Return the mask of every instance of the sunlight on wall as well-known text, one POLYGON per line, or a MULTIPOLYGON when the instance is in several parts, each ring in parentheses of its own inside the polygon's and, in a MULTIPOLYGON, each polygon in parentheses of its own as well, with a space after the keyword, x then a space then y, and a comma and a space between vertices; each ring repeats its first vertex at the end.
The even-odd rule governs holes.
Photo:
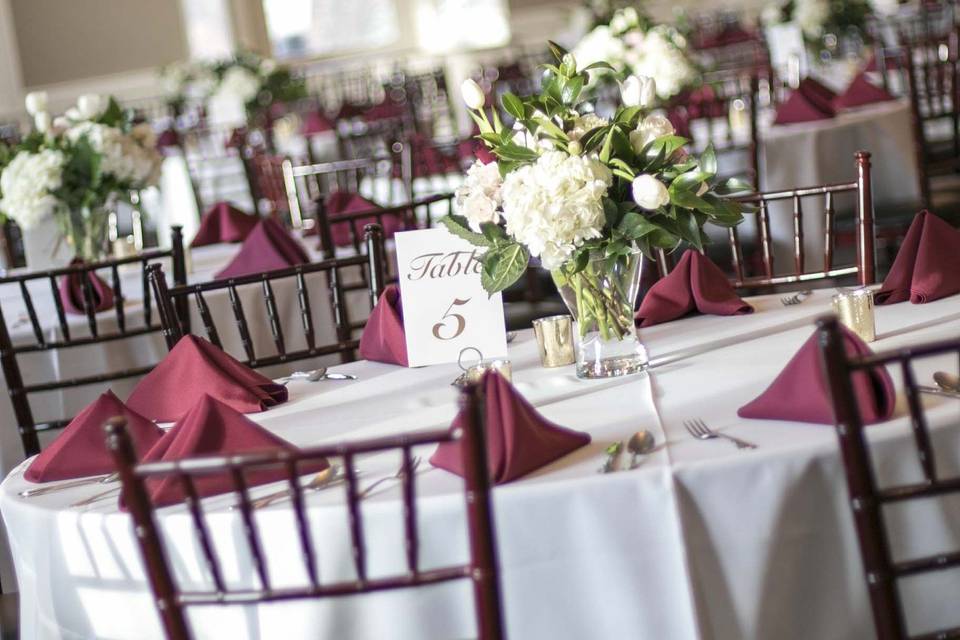
POLYGON ((415 12, 419 47, 427 52, 438 53, 466 49, 478 49, 502 46, 510 42, 509 10, 505 0, 417 0, 415 12))

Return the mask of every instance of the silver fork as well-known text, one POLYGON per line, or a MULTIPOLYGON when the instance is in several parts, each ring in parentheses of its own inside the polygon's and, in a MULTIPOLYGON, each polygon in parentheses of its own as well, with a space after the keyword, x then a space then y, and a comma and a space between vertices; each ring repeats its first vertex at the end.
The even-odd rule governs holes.
POLYGON ((701 419, 684 420, 684 425, 687 431, 695 438, 702 440, 706 440, 718 438, 724 438, 734 443, 738 449, 754 449, 758 447, 754 444, 712 429, 707 426, 701 419))
MULTIPOLYGON (((385 482, 392 480, 399 480, 403 478, 406 470, 402 464, 395 474, 380 478, 362 490, 358 495, 358 499, 362 499, 371 493, 372 491, 385 482)), ((415 456, 411 463, 411 471, 415 472, 422 460, 420 456, 415 456)))
POLYGON ((804 290, 789 296, 782 297, 780 300, 784 306, 790 306, 799 304, 812 294, 812 290, 804 290))

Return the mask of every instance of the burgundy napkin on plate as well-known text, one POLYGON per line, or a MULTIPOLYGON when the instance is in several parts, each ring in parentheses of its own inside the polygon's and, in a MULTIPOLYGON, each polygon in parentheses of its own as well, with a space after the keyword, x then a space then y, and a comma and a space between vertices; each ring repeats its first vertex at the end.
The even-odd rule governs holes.
POLYGON ((216 274, 217 278, 236 277, 279 269, 309 262, 309 257, 300 244, 284 228, 281 224, 270 218, 263 218, 248 235, 236 256, 223 270, 216 274))
POLYGON ((799 123, 832 118, 835 114, 832 105, 835 95, 831 90, 812 78, 805 78, 800 85, 777 110, 774 124, 786 124, 799 123))
MULTIPOLYGON (((284 448, 294 449, 293 445, 267 431, 229 406, 208 395, 202 395, 194 405, 144 456, 143 462, 166 462, 195 457, 231 455, 284 448)), ((182 502, 184 498, 183 485, 176 476, 148 480, 148 489, 152 502, 158 507, 182 502)), ((226 472, 204 476, 194 476, 196 489, 201 498, 236 490, 236 485, 226 472)), ((289 476, 285 468, 276 467, 243 474, 246 484, 251 486, 284 480, 289 476)), ((300 473, 314 473, 328 467, 326 460, 298 468, 300 473)))
POLYGON ((922 211, 914 218, 883 285, 874 297, 877 304, 891 304, 909 300, 915 304, 930 302, 960 292, 960 232, 942 219, 927 211, 922 211))
POLYGON ((679 262, 669 274, 650 288, 645 297, 635 318, 642 328, 676 319, 695 311, 705 314, 718 315, 739 315, 752 313, 753 308, 739 297, 721 270, 707 257, 694 250, 687 250, 679 262))
POLYGON ((258 223, 259 217, 243 212, 227 202, 222 201, 215 204, 204 213, 199 229, 191 243, 191 247, 197 247, 220 243, 233 243, 243 241, 258 223))
MULTIPOLYGON (((73 273, 63 277, 59 283, 59 296, 64 308, 65 312, 73 314, 85 314, 84 305, 83 279, 85 275, 90 282, 93 296, 94 310, 99 312, 113 307, 115 299, 113 289, 93 272, 87 272, 86 274, 78 273, 73 273)), ((83 264, 82 260, 75 258, 70 262, 70 266, 83 264)))
POLYGON ((310 136, 329 131, 334 130, 334 123, 325 115, 319 111, 311 111, 304 116, 302 126, 302 134, 306 136, 310 136))
POLYGON ((113 417, 122 416, 127 420, 127 430, 138 456, 146 453, 163 435, 163 431, 154 423, 126 406, 109 389, 73 418, 58 437, 35 458, 23 475, 27 480, 33 482, 45 482, 111 473, 115 471, 113 460, 105 445, 104 424, 113 417))
MULTIPOLYGON (((817 334, 813 334, 804 344, 767 389, 758 397, 738 410, 738 415, 743 418, 770 419, 825 424, 835 424, 834 415, 817 341, 817 334)), ((895 393, 892 379, 884 368, 879 367, 866 371, 857 372, 853 377, 853 386, 862 419, 867 424, 887 420, 892 414, 895 403, 895 393)), ((857 336, 846 328, 842 328, 846 353, 850 355, 866 355, 872 353, 869 347, 857 336)))
POLYGON ((287 389, 249 368, 209 342, 197 336, 185 335, 160 363, 137 384, 126 403, 130 408, 159 422, 176 420, 186 413, 202 396, 209 395, 244 413, 258 412, 287 401, 287 389))
POLYGON ((399 288, 394 283, 384 289, 378 302, 368 319, 359 343, 359 354, 363 359, 404 366, 408 366, 408 362, 403 317, 402 303, 399 288))
POLYGON ((884 101, 894 100, 893 96, 884 89, 873 84, 867 77, 866 73, 859 73, 845 91, 834 99, 833 104, 835 109, 848 109, 884 101))
MULTIPOLYGON (((485 428, 489 471, 491 480, 498 484, 512 481, 546 465, 589 443, 591 439, 589 434, 568 429, 551 423, 538 413, 499 373, 488 371, 481 381, 485 399, 485 428)), ((432 465, 462 476, 463 472, 460 442, 440 444, 430 460, 432 465)), ((452 430, 461 427, 462 415, 458 415, 452 425, 452 430)))

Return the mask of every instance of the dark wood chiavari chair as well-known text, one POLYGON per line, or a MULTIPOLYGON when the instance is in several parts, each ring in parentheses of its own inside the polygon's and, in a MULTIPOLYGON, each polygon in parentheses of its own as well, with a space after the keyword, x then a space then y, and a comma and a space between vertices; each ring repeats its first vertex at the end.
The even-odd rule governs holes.
POLYGON ((332 258, 257 274, 168 287, 160 265, 150 267, 149 278, 157 299, 160 321, 168 347, 172 348, 182 336, 190 332, 189 301, 193 299, 208 341, 220 348, 224 348, 216 320, 211 313, 205 296, 213 292, 227 291, 237 330, 243 346, 246 364, 253 369, 336 354, 345 362, 352 361, 360 340, 353 337, 355 331, 364 327, 367 319, 352 321, 348 308, 346 292, 359 289, 344 282, 343 269, 362 268, 365 275, 363 286, 368 290, 371 311, 375 306, 384 286, 383 266, 384 262, 383 234, 380 225, 369 225, 364 229, 365 251, 349 257, 332 258), (259 285, 262 289, 266 315, 276 353, 269 355, 258 355, 251 336, 250 325, 237 288, 246 285, 259 285), (304 334, 304 348, 290 349, 283 329, 273 283, 290 278, 296 279, 297 302, 304 334), (329 344, 318 344, 315 329, 322 320, 315 318, 306 277, 315 274, 326 275, 337 342, 329 344))
POLYGON ((960 30, 954 28, 947 36, 907 45, 905 52, 915 133, 915 145, 920 178, 922 203, 925 208, 931 206, 931 177, 960 172, 960 92, 958 88, 958 66, 960 62, 960 30), (950 128, 943 135, 937 136, 937 125, 950 128))
POLYGON ((293 163, 290 158, 261 151, 251 150, 247 161, 250 168, 251 188, 254 199, 256 213, 261 216, 270 216, 281 222, 291 217, 290 203, 287 196, 287 189, 286 178, 293 163))
POLYGON ((891 551, 891 538, 884 522, 884 507, 918 502, 960 494, 960 477, 944 478, 938 473, 932 438, 915 379, 913 364, 920 359, 941 355, 960 356, 960 341, 952 340, 862 356, 847 356, 843 336, 837 319, 832 317, 818 321, 820 345, 835 416, 836 426, 855 526, 878 640, 943 640, 960 638, 960 627, 913 635, 909 633, 903 603, 898 585, 902 579, 960 567, 960 550, 897 561, 891 551), (853 387, 852 377, 874 368, 888 365, 900 366, 910 417, 910 426, 923 479, 918 482, 880 485, 876 468, 871 461, 870 446, 864 434, 864 426, 853 387))
POLYGON ((224 200, 242 202, 249 196, 254 208, 257 204, 253 182, 253 170, 250 160, 252 148, 263 142, 257 136, 231 127, 198 127, 181 132, 181 143, 200 212, 219 201, 224 200))
POLYGON ((886 16, 872 15, 868 18, 867 31, 873 41, 885 46, 903 46, 922 43, 935 39, 946 37, 957 25, 958 14, 955 0, 945 0, 937 2, 926 2, 916 3, 912 6, 901 6, 899 12, 886 16))
POLYGON ((456 131, 456 121, 453 106, 447 88, 444 68, 440 67, 421 73, 406 73, 402 75, 405 99, 411 108, 415 127, 418 133, 432 139, 439 135, 450 135, 456 131))
MULTIPOLYGON (((749 275, 739 231, 735 226, 729 229, 729 243, 734 274, 731 282, 736 287, 760 291, 786 285, 854 276, 862 286, 875 283, 875 230, 871 183, 871 154, 861 150, 855 154, 857 178, 850 182, 751 194, 737 200, 755 208, 754 213, 746 212, 746 216, 753 215, 756 219, 760 245, 759 249, 762 275, 749 275), (770 203, 787 202, 792 204, 792 224, 793 273, 777 274, 771 225, 770 203), (853 193, 856 199, 855 228, 856 258, 855 265, 837 266, 835 258, 837 239, 837 213, 835 203, 836 194, 853 193), (804 242, 804 220, 803 199, 821 196, 824 200, 824 253, 820 270, 809 271, 804 242)), ((661 251, 658 262, 661 277, 670 271, 670 257, 661 251)))
POLYGON ((205 606, 253 605, 299 599, 337 597, 433 585, 455 580, 471 581, 479 640, 498 640, 505 637, 501 603, 491 487, 487 467, 481 391, 474 385, 462 391, 461 402, 466 418, 462 429, 425 432, 293 450, 288 449, 222 457, 198 458, 183 462, 138 463, 122 418, 115 418, 106 425, 107 445, 117 466, 125 502, 135 525, 140 550, 166 635, 171 640, 187 640, 192 637, 185 610, 205 606), (412 449, 452 441, 460 444, 464 462, 466 513, 470 561, 465 565, 422 569, 420 565, 420 532, 412 449), (369 555, 364 536, 365 518, 355 462, 363 454, 399 452, 405 472, 400 480, 406 568, 401 574, 371 577, 368 570, 369 555), (339 458, 345 471, 345 496, 355 580, 321 581, 314 530, 309 521, 306 494, 298 478, 312 463, 339 458), (285 470, 306 579, 302 585, 274 586, 263 549, 270 543, 254 515, 247 478, 265 470, 285 470), (217 475, 229 479, 239 500, 238 510, 245 525, 247 547, 260 587, 231 587, 224 578, 224 570, 197 494, 197 481, 217 475), (184 588, 177 579, 166 550, 157 517, 157 507, 151 502, 147 483, 175 477, 184 488, 185 502, 212 585, 207 588, 184 588))
POLYGON ((40 452, 38 433, 62 428, 70 421, 66 419, 37 423, 34 418, 29 399, 29 395, 110 382, 144 375, 154 367, 148 366, 30 384, 25 384, 18 358, 23 355, 114 342, 162 331, 161 325, 154 319, 148 273, 151 267, 163 260, 171 260, 173 282, 178 285, 186 284, 186 272, 180 226, 172 229, 172 248, 165 250, 149 250, 138 255, 1 277, 0 284, 18 286, 33 335, 34 342, 14 343, 3 310, 0 306, 0 361, 26 456, 40 452), (121 266, 140 263, 143 298, 143 324, 128 325, 120 274, 121 266), (74 335, 59 294, 59 279, 78 275, 81 284, 87 335, 74 335), (88 275, 98 270, 110 270, 114 300, 115 329, 104 330, 100 325, 95 311, 94 292, 88 275), (59 337, 52 338, 39 317, 29 284, 48 282, 54 303, 59 337))

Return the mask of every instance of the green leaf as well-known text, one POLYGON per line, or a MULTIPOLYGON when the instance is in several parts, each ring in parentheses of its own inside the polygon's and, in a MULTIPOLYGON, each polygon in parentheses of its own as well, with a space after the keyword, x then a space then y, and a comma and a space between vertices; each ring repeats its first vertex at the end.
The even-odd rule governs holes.
POLYGON ((483 257, 483 269, 481 275, 481 284, 490 295, 505 289, 518 280, 524 274, 529 262, 529 253, 525 247, 517 243, 500 244, 488 250, 483 257))
POLYGON ((615 72, 616 70, 612 65, 604 61, 599 61, 588 65, 580 70, 582 71, 603 70, 615 72))
POLYGON ((670 195, 671 203, 677 206, 685 208, 702 210, 708 212, 712 211, 711 205, 693 192, 682 187, 675 187, 676 181, 668 189, 670 195))
POLYGON ((701 240, 700 227, 695 216, 690 211, 682 210, 677 211, 677 222, 678 220, 677 230, 681 238, 689 243, 699 251, 702 251, 703 247, 701 240))
POLYGON ((712 177, 717 174, 718 168, 717 155, 713 143, 711 142, 700 156, 700 162, 699 162, 701 171, 710 175, 707 177, 712 177))
POLYGON ((602 197, 602 204, 604 212, 606 224, 607 227, 612 229, 618 226, 620 218, 620 212, 616 202, 607 197, 602 197))
POLYGON ((480 224, 482 235, 488 240, 490 244, 496 245, 501 240, 505 240, 506 236, 501 228, 497 225, 493 223, 488 222, 480 224))
POLYGON ((474 232, 469 229, 468 221, 464 217, 454 214, 449 214, 438 221, 445 226, 450 233, 469 242, 474 246, 487 247, 491 246, 491 244, 484 235, 474 232))
POLYGON ((715 191, 720 195, 745 195, 755 192, 751 183, 741 178, 734 177, 729 179, 717 187, 715 191))
POLYGON ((567 50, 558 44, 550 40, 549 39, 547 43, 549 49, 554 56, 558 62, 562 61, 563 56, 569 52, 567 50))
POLYGON ((561 92, 562 101, 567 105, 571 105, 575 104, 582 90, 584 83, 582 77, 577 76, 570 79, 565 83, 561 92))
POLYGON ((615 131, 617 130, 615 126, 611 126, 604 140, 603 146, 602 146, 599 157, 600 161, 605 163, 609 161, 611 154, 613 138, 615 131))
POLYGON ((522 121, 525 117, 525 111, 523 103, 515 94, 508 92, 501 95, 501 102, 505 110, 517 119, 522 121))
POLYGON ((659 230, 661 228, 645 216, 635 211, 632 211, 625 214, 617 228, 625 235, 630 238, 636 240, 659 230))

